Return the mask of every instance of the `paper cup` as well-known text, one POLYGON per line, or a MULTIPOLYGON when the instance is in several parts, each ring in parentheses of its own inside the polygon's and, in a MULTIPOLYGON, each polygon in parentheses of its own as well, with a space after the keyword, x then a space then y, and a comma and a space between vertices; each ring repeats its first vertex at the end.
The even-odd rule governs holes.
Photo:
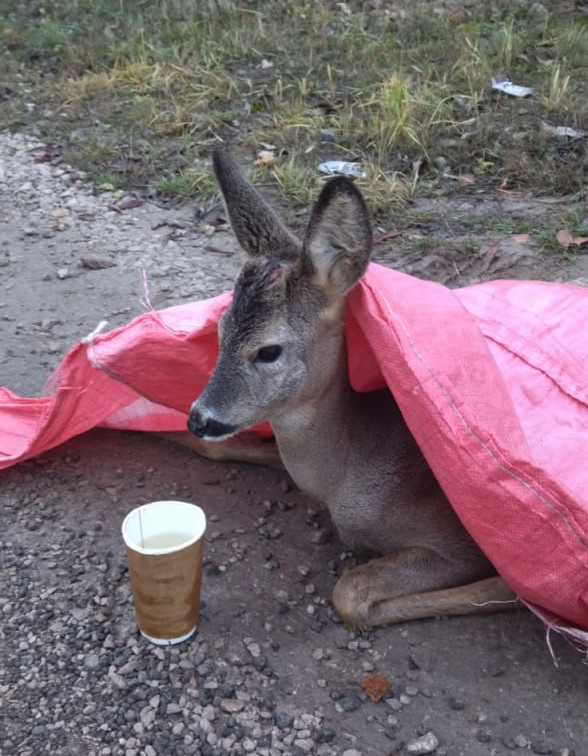
POLYGON ((187 639, 195 632, 198 623, 202 569, 203 540, 206 524, 205 514, 197 505, 179 501, 157 501, 139 507, 131 511, 125 518, 122 525, 122 535, 126 545, 136 618, 141 634, 154 643, 162 645, 176 644, 187 639))

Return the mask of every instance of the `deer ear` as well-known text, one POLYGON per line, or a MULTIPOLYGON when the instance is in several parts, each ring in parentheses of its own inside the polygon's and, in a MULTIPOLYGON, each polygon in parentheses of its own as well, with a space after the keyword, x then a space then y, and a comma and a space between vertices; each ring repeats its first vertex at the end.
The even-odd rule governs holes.
POLYGON ((231 225, 239 243, 248 256, 253 258, 264 257, 287 261, 297 259, 300 252, 300 242, 284 225, 254 187, 245 177, 232 157, 219 149, 215 149, 212 154, 214 172, 222 194, 231 225))
POLYGON ((352 181, 344 177, 338 177, 329 181, 324 187, 316 203, 312 213, 303 247, 301 264, 304 274, 311 276, 314 281, 329 292, 343 294, 350 290, 364 273, 370 258, 372 242, 372 236, 369 215, 364 199, 352 181))

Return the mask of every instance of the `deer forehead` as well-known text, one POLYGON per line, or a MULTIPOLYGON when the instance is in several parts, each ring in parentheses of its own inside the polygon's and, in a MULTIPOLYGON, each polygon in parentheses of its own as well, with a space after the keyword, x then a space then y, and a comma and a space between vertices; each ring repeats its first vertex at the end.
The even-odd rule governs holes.
POLYGON ((288 269, 273 261, 263 262, 246 262, 237 280, 232 303, 221 321, 220 332, 223 344, 246 349, 281 340, 303 339, 312 327, 313 321, 318 320, 327 303, 322 292, 300 276, 297 270, 288 269))

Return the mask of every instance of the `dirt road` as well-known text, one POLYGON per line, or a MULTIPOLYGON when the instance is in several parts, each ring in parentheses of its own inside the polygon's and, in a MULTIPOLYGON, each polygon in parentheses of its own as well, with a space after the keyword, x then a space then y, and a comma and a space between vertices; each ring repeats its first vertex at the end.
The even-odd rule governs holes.
MULTIPOLYGON (((433 752, 440 756, 504 756, 510 752, 578 756, 588 753, 586 656, 553 633, 548 640, 544 626, 526 610, 488 617, 415 622, 356 636, 342 628, 328 606, 336 575, 354 561, 332 533, 326 514, 295 490, 284 473, 241 465, 214 464, 159 440, 137 434, 96 431, 2 474, 0 489, 3 520, 0 555, 5 586, 1 596, 0 752, 9 756, 52 753, 63 756, 272 755, 372 756, 433 752), (120 527, 124 514, 141 502, 175 497, 200 503, 209 515, 203 595, 205 604, 198 636, 178 648, 155 648, 136 634, 120 527), (391 694, 378 704, 368 700, 360 685, 365 675, 384 674, 391 682, 391 694)), ((192 207, 164 210, 148 204, 123 209, 109 193, 96 193, 79 174, 47 156, 44 146, 21 136, 0 135, 0 383, 23 395, 35 395, 66 350, 104 318, 112 328, 144 310, 146 294, 153 308, 211 295, 229 287, 240 260, 230 233, 197 221, 192 207)), ((568 262, 541 257, 529 244, 499 234, 482 239, 482 254, 458 257, 454 243, 459 234, 445 219, 465 214, 498 220, 521 213, 555 212, 554 205, 525 198, 478 197, 475 202, 428 210, 436 234, 448 241, 424 255, 412 242, 432 229, 410 228, 377 247, 379 259, 412 272, 456 284, 498 275, 585 280, 588 274, 585 257, 568 262)))

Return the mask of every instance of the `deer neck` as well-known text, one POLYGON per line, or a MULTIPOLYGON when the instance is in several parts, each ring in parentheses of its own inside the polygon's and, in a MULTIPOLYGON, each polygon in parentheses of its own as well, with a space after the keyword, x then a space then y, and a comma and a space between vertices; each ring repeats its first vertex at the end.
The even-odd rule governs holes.
POLYGON ((316 391, 304 401, 272 418, 271 422, 285 467, 299 488, 315 498, 328 503, 330 490, 341 480, 345 467, 346 451, 349 442, 348 425, 353 393, 348 377, 347 356, 342 326, 339 333, 331 334, 320 346, 320 362, 316 367, 316 391))

